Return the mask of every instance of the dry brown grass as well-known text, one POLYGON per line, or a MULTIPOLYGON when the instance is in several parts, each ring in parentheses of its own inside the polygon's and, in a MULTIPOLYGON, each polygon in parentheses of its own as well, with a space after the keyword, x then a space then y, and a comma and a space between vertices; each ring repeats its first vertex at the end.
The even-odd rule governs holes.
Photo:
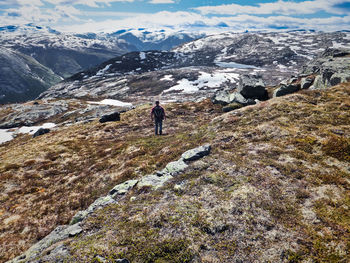
POLYGON ((152 172, 178 157, 185 150, 193 147, 209 139, 195 128, 206 124, 220 110, 208 101, 200 103, 171 104, 166 106, 168 117, 164 126, 165 136, 157 137, 153 136, 153 125, 149 119, 150 106, 144 106, 123 114, 121 122, 101 124, 97 122, 75 125, 57 130, 45 135, 33 139, 29 136, 23 136, 0 146, 1 161, 0 168, 1 205, 0 218, 1 223, 0 230, 0 262, 10 259, 27 249, 50 232, 59 224, 66 224, 77 211, 84 209, 98 197, 105 194, 117 183, 152 172), (194 131, 189 131, 190 126, 194 131), (206 113, 212 111, 210 115, 206 113))
POLYGON ((348 135, 350 131, 350 114, 348 106, 350 91, 350 84, 344 84, 325 91, 305 91, 225 114, 212 121, 206 129, 208 134, 216 134, 210 140, 213 147, 211 155, 196 163, 184 174, 176 178, 158 191, 134 191, 117 205, 106 207, 87 220, 83 226, 86 233, 77 239, 66 241, 73 254, 66 261, 79 262, 89 262, 99 255, 111 261, 125 257, 134 262, 180 262, 173 251, 177 248, 192 262, 330 262, 348 262, 350 245, 349 226, 350 164, 348 158, 348 135), (163 244, 172 244, 167 251, 163 244), (130 201, 131 195, 137 199, 130 201), (148 242, 145 248, 145 237, 148 242))

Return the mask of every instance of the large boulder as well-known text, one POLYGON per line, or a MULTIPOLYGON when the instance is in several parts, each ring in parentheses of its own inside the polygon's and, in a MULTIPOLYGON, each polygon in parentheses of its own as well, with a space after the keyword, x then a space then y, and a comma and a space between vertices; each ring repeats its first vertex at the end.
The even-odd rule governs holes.
POLYGON ((300 85, 296 84, 291 84, 287 85, 283 85, 274 91, 273 97, 278 97, 293 93, 299 90, 300 89, 300 85))
POLYGON ((109 122, 120 121, 120 113, 118 112, 114 112, 114 113, 106 115, 104 115, 100 118, 99 122, 102 123, 109 122))
POLYGON ((118 195, 123 195, 125 194, 131 189, 138 183, 138 180, 129 180, 121 184, 115 186, 109 193, 113 198, 118 195))
POLYGON ((302 78, 301 81, 301 89, 307 89, 311 87, 313 83, 314 79, 313 77, 304 77, 306 78, 302 78))
POLYGON ((306 65, 301 73, 307 75, 317 75, 310 89, 321 89, 336 85, 342 83, 346 82, 350 80, 350 49, 327 49, 324 53, 317 58, 306 65))
POLYGON ((25 252, 25 253, 10 261, 9 262, 13 263, 36 262, 35 260, 37 256, 38 256, 44 251, 50 247, 51 245, 66 239, 70 237, 73 237, 81 233, 83 230, 80 225, 81 224, 75 224, 73 225, 69 225, 59 226, 48 235, 44 238, 35 244, 25 252))
POLYGON ((200 159, 205 156, 209 155, 211 150, 211 146, 208 144, 189 150, 182 154, 182 159, 186 162, 194 161, 200 159))
POLYGON ((217 104, 224 105, 224 106, 230 103, 230 96, 228 92, 222 91, 220 91, 216 93, 212 98, 212 102, 215 104, 217 104))
POLYGON ((44 128, 40 128, 40 129, 36 131, 33 135, 33 138, 46 134, 50 132, 50 129, 44 128))
POLYGON ((249 99, 253 99, 264 100, 268 99, 268 93, 265 87, 265 85, 261 77, 250 75, 243 75, 240 79, 239 85, 238 87, 238 91, 244 98, 249 99))

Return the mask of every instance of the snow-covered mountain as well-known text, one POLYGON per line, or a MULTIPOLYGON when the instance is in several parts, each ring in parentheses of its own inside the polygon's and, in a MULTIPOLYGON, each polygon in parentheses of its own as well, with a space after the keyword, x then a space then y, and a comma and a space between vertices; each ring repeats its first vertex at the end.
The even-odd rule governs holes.
POLYGON ((77 72, 99 64, 106 60, 135 49, 135 48, 127 43, 123 40, 119 40, 115 38, 100 38, 96 37, 90 39, 72 34, 61 33, 48 27, 41 27, 30 24, 20 27, 10 26, 0 28, 0 45, 4 47, 12 49, 35 58, 38 62, 51 69, 57 74, 63 77, 68 77, 77 72))
POLYGON ((195 40, 201 38, 205 36, 205 34, 199 33, 178 31, 169 29, 150 29, 141 28, 137 29, 120 30, 110 34, 108 36, 112 37, 116 37, 124 40, 130 44, 136 47, 138 51, 157 50, 163 50, 161 51, 169 50, 181 44, 195 40))
POLYGON ((294 31, 296 32, 272 33, 225 33, 210 36, 181 45, 169 52, 163 51, 134 52, 123 55, 108 61, 95 68, 79 73, 51 88, 42 94, 41 98, 73 97, 100 98, 109 98, 130 101, 156 98, 164 100, 191 100, 212 94, 218 90, 227 89, 234 89, 237 85, 239 76, 243 74, 256 74, 261 75, 267 85, 277 85, 280 81, 298 73, 305 64, 329 47, 341 47, 350 48, 350 33, 321 33, 306 31, 294 31))
POLYGON ((40 64, 33 58, 11 49, 0 47, 0 104, 8 102, 15 102, 33 99, 52 85, 63 79, 57 75, 50 69, 40 64))
POLYGON ((66 78, 78 72, 97 66, 105 61, 130 51, 150 49, 169 49, 179 44, 198 38, 200 36, 190 35, 170 31, 158 30, 152 32, 145 29, 129 30, 121 31, 111 34, 98 33, 78 34, 62 33, 48 27, 43 27, 32 24, 28 24, 23 26, 10 26, 0 27, 0 46, 10 51, 6 53, 6 61, 3 57, 1 64, 6 65, 8 60, 14 61, 8 65, 12 65, 18 60, 18 56, 23 57, 31 57, 36 64, 41 64, 41 68, 47 68, 46 72, 50 72, 45 78, 53 80, 47 82, 43 85, 32 85, 30 72, 22 71, 21 77, 17 77, 15 69, 11 74, 1 74, 0 82, 7 84, 1 87, 1 103, 18 101, 22 101, 35 98, 38 94, 38 89, 41 92, 52 85, 58 83, 59 77, 66 78), (52 74, 57 76, 52 78, 52 74))

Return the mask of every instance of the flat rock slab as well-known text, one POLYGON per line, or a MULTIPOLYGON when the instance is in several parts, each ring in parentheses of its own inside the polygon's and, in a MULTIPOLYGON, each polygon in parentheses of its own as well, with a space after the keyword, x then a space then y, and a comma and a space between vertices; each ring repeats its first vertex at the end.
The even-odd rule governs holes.
POLYGON ((173 178, 173 176, 169 174, 167 174, 160 176, 156 174, 151 174, 153 175, 148 175, 144 177, 138 182, 137 187, 140 189, 144 187, 151 187, 155 189, 157 189, 161 187, 169 180, 173 178))
POLYGON ((94 203, 89 206, 86 210, 80 211, 73 217, 70 223, 71 225, 81 221, 83 220, 90 214, 97 209, 105 206, 109 204, 116 203, 112 196, 108 195, 107 196, 101 197, 96 200, 95 201, 94 203))
POLYGON ((182 159, 186 162, 194 161, 202 158, 205 156, 209 155, 211 150, 211 146, 208 144, 207 144, 185 152, 185 153, 182 154, 182 159))
POLYGON ((115 197, 117 195, 121 195, 125 194, 131 189, 138 183, 138 180, 129 180, 121 184, 115 186, 109 193, 112 197, 115 197))
POLYGON ((18 263, 31 262, 46 249, 50 247, 52 245, 58 242, 68 238, 73 237, 79 234, 83 231, 79 224, 73 224, 75 225, 71 225, 59 226, 54 230, 47 236, 27 250, 24 254, 8 262, 9 263, 18 263))

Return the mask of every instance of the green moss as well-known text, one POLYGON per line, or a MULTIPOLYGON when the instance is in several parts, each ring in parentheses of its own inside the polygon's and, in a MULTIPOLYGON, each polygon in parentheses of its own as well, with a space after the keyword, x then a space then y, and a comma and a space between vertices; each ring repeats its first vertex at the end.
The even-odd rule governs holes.
POLYGON ((322 145, 322 149, 324 152, 326 154, 342 161, 350 161, 350 138, 347 138, 343 136, 339 136, 333 135, 331 137, 330 135, 322 145))

